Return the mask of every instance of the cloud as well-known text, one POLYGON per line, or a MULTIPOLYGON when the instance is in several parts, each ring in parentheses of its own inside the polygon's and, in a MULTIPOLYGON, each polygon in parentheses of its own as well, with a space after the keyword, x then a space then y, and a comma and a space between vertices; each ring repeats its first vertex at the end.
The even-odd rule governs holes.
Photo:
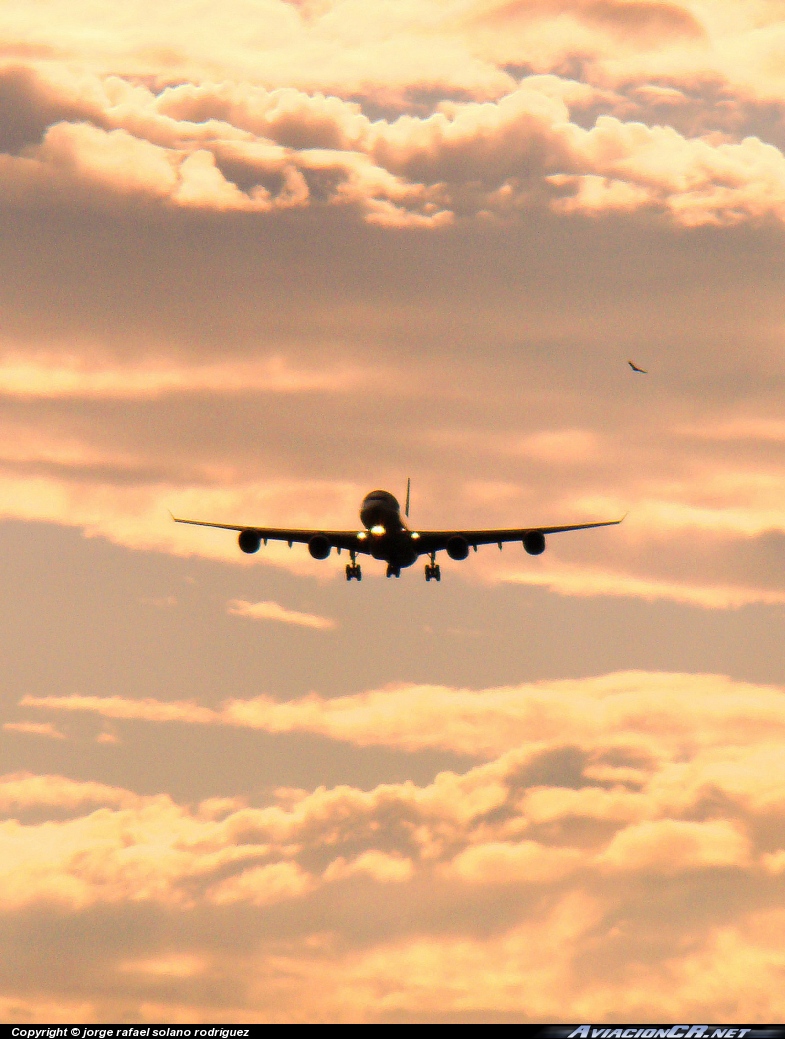
POLYGON ((208 898, 217 905, 225 905, 239 903, 255 906, 262 906, 284 900, 301 897, 313 889, 314 881, 295 864, 284 862, 244 870, 241 874, 218 883, 209 893, 208 898))
POLYGON ((206 967, 204 959, 198 956, 186 954, 173 954, 175 955, 136 960, 129 960, 119 965, 118 969, 125 972, 162 977, 189 978, 203 973, 206 967))
POLYGON ((295 371, 282 356, 270 357, 259 362, 223 363, 201 366, 164 365, 153 363, 146 367, 116 366, 102 369, 86 364, 74 364, 72 359, 53 356, 14 357, 7 355, 0 364, 0 395, 7 397, 54 399, 111 400, 147 400, 175 394, 197 394, 205 392, 234 395, 252 392, 285 393, 344 392, 375 381, 369 374, 350 369, 339 371, 295 371))
POLYGON ((507 0, 507 2, 479 5, 481 12, 478 20, 511 29, 517 23, 544 19, 571 17, 624 37, 633 37, 650 46, 663 38, 670 39, 674 37, 701 38, 705 34, 701 24, 682 4, 675 3, 628 0, 548 0, 544 3, 534 3, 530 0, 507 0))
POLYGON ((316 615, 290 610, 274 602, 264 602, 252 603, 241 600, 231 600, 227 606, 228 612, 232 615, 260 620, 268 620, 320 630, 331 630, 337 627, 337 622, 333 619, 316 615))
POLYGON ((587 567, 578 569, 556 563, 543 572, 514 571, 503 578, 510 583, 544 587, 563 595, 591 596, 602 595, 635 597, 650 601, 662 599, 709 609, 721 609, 736 608, 755 603, 778 605, 785 602, 785 591, 730 585, 704 585, 694 582, 663 581, 648 577, 641 578, 587 567))
POLYGON ((395 854, 391 855, 380 851, 372 850, 363 853, 351 862, 340 856, 329 865, 324 874, 325 879, 329 881, 345 880, 358 875, 365 875, 380 883, 401 883, 411 880, 415 873, 415 867, 411 860, 395 854))
MULTIPOLYGON (((480 1015, 617 1019, 704 1018, 718 1005, 728 1021, 749 1017, 754 1005, 778 1015, 783 859, 785 700, 782 690, 717 676, 630 673, 475 691, 422 686, 396 687, 326 700, 314 695, 287 703, 230 701, 218 710, 126 698, 28 698, 27 706, 90 710, 113 717, 257 726, 272 732, 299 731, 397 749, 451 748, 483 760, 461 772, 443 771, 422 785, 410 781, 280 790, 242 798, 211 797, 196 805, 64 777, 15 774, 0 778, 0 803, 7 817, 0 825, 0 929, 17 921, 29 946, 31 921, 56 917, 67 931, 70 921, 107 918, 107 947, 68 946, 84 968, 113 979, 111 991, 137 1008, 136 1019, 186 1014, 191 1021, 249 1016, 367 1019, 480 1015), (222 1011, 209 994, 221 980, 230 987, 222 1011), (145 937, 120 942, 128 931, 145 937), (721 991, 706 979, 723 978, 721 991)), ((98 994, 86 1018, 105 1017, 108 997, 98 994)), ((66 983, 60 997, 74 1002, 66 983)))
MULTIPOLYGON (((527 76, 493 99, 442 100, 428 115, 402 113, 395 118, 371 120, 355 101, 286 87, 270 91, 235 83, 191 83, 170 88, 159 95, 118 78, 93 80, 89 89, 66 80, 29 89, 30 104, 53 112, 40 98, 60 89, 64 112, 80 93, 87 118, 50 124, 40 141, 2 159, 0 179, 23 205, 77 195, 91 205, 156 204, 221 213, 267 213, 307 207, 352 206, 370 224, 391 228, 443 229, 458 218, 517 220, 522 209, 548 207, 559 213, 600 215, 641 210, 664 215, 680 226, 726 225, 769 218, 785 221, 785 158, 777 146, 750 134, 737 142, 706 133, 689 136, 672 126, 625 120, 614 112, 600 112, 590 128, 572 120, 570 106, 614 95, 552 74, 527 76)), ((667 5, 620 4, 618 13, 639 10, 658 21, 667 5)), ((650 84, 643 83, 636 103, 645 102, 650 84)), ((597 4, 580 7, 597 12, 597 4)))
POLYGON ((110 697, 106 698, 77 695, 72 696, 39 698, 27 696, 20 701, 26 706, 41 706, 42 699, 54 709, 95 712, 106 718, 119 719, 141 719, 158 722, 181 721, 197 724, 209 724, 215 720, 215 712, 191 703, 175 702, 163 702, 152 699, 140 700, 127 699, 122 697, 110 697))
MULTIPOLYGON (((520 688, 515 697, 529 705, 527 725, 514 731, 497 690, 434 698, 442 730, 453 733, 472 700, 501 715, 503 732, 485 761, 462 773, 442 772, 431 781, 279 791, 260 805, 212 798, 197 806, 57 777, 16 775, 0 778, 0 802, 7 811, 42 804, 81 809, 74 818, 22 824, 9 818, 0 827, 2 875, 0 925, 56 911, 62 921, 101 909, 113 920, 167 919, 164 944, 148 926, 132 952, 116 941, 102 956, 119 998, 130 999, 140 1019, 188 1011, 189 1020, 219 1020, 221 1014, 338 1019, 502 1015, 616 1019, 700 1018, 720 1004, 728 1021, 749 1017, 754 1004, 776 1017, 782 1005, 774 979, 781 966, 783 773, 783 692, 707 676, 663 676, 638 673, 520 688), (256 981, 231 992, 218 1018, 209 992, 225 971, 256 981), (230 964, 213 952, 215 934, 233 934, 230 964), (706 979, 723 978, 721 993, 706 979)), ((411 733, 426 728, 413 699, 390 689, 387 718, 406 712, 411 733)), ((476 711, 470 716, 478 745, 493 731, 476 711)), ((98 1019, 105 1005, 100 994, 86 1017, 98 1019)), ((350 701, 357 726, 363 701, 350 701)), ((383 713, 366 720, 383 729, 383 713)), ((326 706, 311 698, 311 713, 326 706)))
POLYGON ((0 1012, 5 1020, 29 1023, 67 1022, 71 1020, 88 1020, 94 1012, 94 1004, 88 999, 67 1000, 54 998, 50 1000, 35 998, 30 999, 23 997, 0 997, 0 1012))
MULTIPOLYGON (((243 488, 234 485, 235 471, 217 466, 199 474, 189 492, 160 480, 162 473, 147 469, 147 460, 136 455, 95 454, 81 442, 8 444, 5 477, 0 462, 0 487, 4 488, 2 517, 61 523, 82 528, 87 536, 102 537, 138 550, 166 551, 185 557, 196 555, 242 565, 259 561, 243 556, 230 532, 174 525, 170 515, 220 522, 276 523, 269 503, 278 499, 282 508, 278 525, 318 528, 326 526, 312 510, 345 497, 354 506, 362 497, 349 486, 339 487, 327 482, 289 485, 273 482, 243 488), (27 469, 29 474, 13 475, 14 468, 27 469)), ((343 567, 336 555, 325 563, 312 560, 302 545, 290 550, 285 544, 271 543, 263 549, 263 562, 302 574, 338 572, 343 567)), ((343 510, 344 521, 326 525, 351 528, 355 507, 343 510)))
POLYGON ((578 850, 546 848, 534 841, 523 841, 518 843, 490 842, 466 849, 451 862, 451 869, 465 882, 482 884, 505 884, 518 883, 550 885, 580 868, 585 858, 578 850))
POLYGON ((53 775, 37 775, 30 773, 13 773, 0 777, 0 807, 4 812, 23 811, 33 808, 47 807, 57 809, 74 809, 90 804, 121 806, 138 804, 138 797, 123 789, 93 782, 80 782, 53 775))
POLYGON ((744 835, 724 820, 707 823, 690 822, 679 820, 660 820, 641 823, 631 826, 617 834, 602 856, 602 860, 611 870, 633 870, 640 873, 649 872, 672 874, 685 870, 712 867, 740 867, 747 863, 749 855, 748 843, 744 835))
POLYGON ((3 724, 3 731, 26 733, 26 734, 43 736, 54 739, 63 740, 68 738, 51 724, 45 723, 19 722, 7 722, 3 724))
POLYGON ((226 701, 218 711, 187 702, 165 702, 147 698, 69 696, 20 698, 19 706, 58 711, 86 711, 108 718, 234 726, 276 733, 307 732, 364 746, 388 746, 411 752, 432 748, 480 757, 493 757, 523 743, 533 744, 611 725, 636 744, 646 739, 637 735, 659 725, 659 738, 675 745, 698 747, 720 739, 730 746, 767 741, 770 736, 785 730, 785 696, 780 688, 735 681, 723 676, 635 672, 624 672, 593 678, 541 682, 479 691, 430 685, 404 685, 326 699, 314 693, 284 703, 268 697, 226 701))

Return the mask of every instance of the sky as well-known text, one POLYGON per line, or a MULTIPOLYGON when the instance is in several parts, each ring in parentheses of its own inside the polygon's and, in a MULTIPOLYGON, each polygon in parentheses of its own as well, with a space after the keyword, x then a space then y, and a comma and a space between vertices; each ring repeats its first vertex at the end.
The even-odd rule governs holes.
POLYGON ((562 1021, 783 1021, 785 1010, 785 230, 785 5, 779 0, 206 0, 42 0, 0 7, 0 546, 5 604, 0 633, 0 1020, 19 1022, 562 1021), (383 487, 403 498, 410 477, 413 527, 515 527, 625 518, 621 526, 550 537, 544 556, 489 545, 426 585, 421 563, 388 581, 382 564, 365 561, 362 584, 344 580, 345 557, 314 561, 303 546, 271 545, 247 558, 230 532, 173 525, 169 513, 228 523, 356 529, 362 496, 383 487))

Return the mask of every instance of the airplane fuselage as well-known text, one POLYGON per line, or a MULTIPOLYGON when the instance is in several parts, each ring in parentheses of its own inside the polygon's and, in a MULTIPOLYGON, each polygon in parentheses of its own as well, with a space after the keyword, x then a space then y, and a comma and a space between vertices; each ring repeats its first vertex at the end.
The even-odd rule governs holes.
POLYGON ((411 532, 402 518, 398 501, 391 493, 381 490, 371 491, 364 499, 360 511, 360 519, 365 529, 359 536, 368 541, 371 557, 386 562, 394 569, 406 568, 414 564, 419 556, 416 543, 418 536, 415 532, 411 532))

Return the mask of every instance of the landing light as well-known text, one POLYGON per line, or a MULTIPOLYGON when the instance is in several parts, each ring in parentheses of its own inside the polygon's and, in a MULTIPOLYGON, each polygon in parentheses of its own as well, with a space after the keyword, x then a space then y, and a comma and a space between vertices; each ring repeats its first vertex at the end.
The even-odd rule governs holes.
POLYGON ((386 531, 383 525, 376 525, 370 528, 371 534, 376 535, 385 535, 386 531))
POLYGON ((419 539, 421 535, 417 532, 412 532, 411 534, 411 538, 414 539, 419 539))
POLYGON ((362 540, 366 539, 367 535, 368 534, 364 531, 360 531, 362 532, 358 532, 357 536, 358 540, 362 540))

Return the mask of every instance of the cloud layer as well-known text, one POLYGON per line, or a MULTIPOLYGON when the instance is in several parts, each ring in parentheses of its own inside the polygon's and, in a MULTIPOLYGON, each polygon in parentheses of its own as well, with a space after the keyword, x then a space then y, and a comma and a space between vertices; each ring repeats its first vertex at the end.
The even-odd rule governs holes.
POLYGON ((690 136, 671 125, 647 124, 643 107, 653 95, 639 92, 637 105, 607 89, 550 74, 525 77, 496 99, 439 101, 433 112, 372 120, 355 101, 284 87, 272 90, 225 82, 169 86, 157 93, 122 78, 63 77, 54 83, 12 68, 5 74, 10 96, 36 113, 29 142, 5 156, 0 172, 17 206, 77 195, 93 205, 127 206, 133 202, 218 212, 263 213, 314 206, 349 206, 368 222, 385 227, 438 229, 459 219, 510 221, 524 209, 543 206, 561 214, 597 215, 642 210, 688 227, 785 218, 785 157, 776 145, 751 134, 739 140, 720 131, 690 136), (82 119, 53 122, 37 142, 41 124, 57 112, 82 114, 82 119), (594 125, 584 126, 584 111, 595 108, 594 125))
MULTIPOLYGON (((705 1017, 716 1012, 729 1021, 758 1016, 776 1020, 783 1010, 775 978, 782 965, 778 936, 783 916, 785 700, 781 691, 718 679, 640 673, 508 691, 401 690, 321 704, 279 705, 278 711, 347 718, 349 723, 320 727, 329 737, 407 745, 439 715, 442 730, 431 737, 466 751, 473 730, 475 754, 487 759, 464 773, 442 772, 430 784, 390 783, 365 791, 349 785, 311 791, 281 788, 266 805, 218 797, 187 807, 165 795, 141 797, 110 786, 25 774, 5 776, 0 783, 3 852, 2 917, 6 926, 45 910, 71 917, 101 912, 116 920, 175 913, 180 922, 169 940, 158 929, 130 955, 115 945, 103 970, 115 995, 92 999, 88 1016, 99 1018, 127 998, 139 1020, 188 1012, 192 1019, 371 1019, 481 1015, 488 1018, 638 1020, 705 1017), (210 1001, 228 966, 205 937, 238 926, 238 910, 246 921, 234 960, 243 981, 223 988, 225 1005, 210 1001), (34 821, 41 808, 61 813, 58 821, 34 821)), ((74 999, 66 988, 40 990, 51 1004, 74 999)), ((140 703, 136 716, 158 722, 168 716, 140 703)), ((91 706, 115 718, 131 717, 107 701, 91 706)))
POLYGON ((640 732, 642 742, 652 718, 660 719, 663 729, 658 738, 687 753, 710 743, 747 746, 748 740, 785 739, 785 698, 781 689, 762 687, 717 676, 683 675, 629 672, 589 679, 542 682, 524 686, 480 691, 434 686, 402 686, 325 699, 315 694, 285 703, 266 696, 247 701, 229 700, 218 711, 187 702, 80 696, 22 697, 18 706, 45 710, 94 713, 104 718, 248 727, 274 733, 307 732, 364 746, 385 746, 406 750, 439 749, 481 758, 497 755, 518 746, 523 739, 537 742, 589 731, 640 732))

